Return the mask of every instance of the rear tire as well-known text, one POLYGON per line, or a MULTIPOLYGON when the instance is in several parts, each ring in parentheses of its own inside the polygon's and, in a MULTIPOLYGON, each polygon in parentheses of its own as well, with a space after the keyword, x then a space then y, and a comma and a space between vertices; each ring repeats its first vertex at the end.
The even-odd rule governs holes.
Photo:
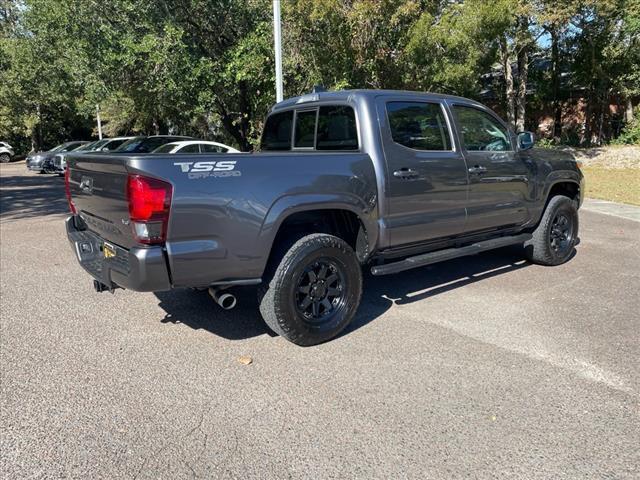
POLYGON ((526 257, 533 263, 548 266, 560 265, 568 260, 573 256, 578 235, 579 224, 577 207, 574 201, 565 196, 558 195, 551 198, 544 212, 538 227, 534 230, 532 239, 524 243, 526 257))
POLYGON ((260 311, 266 323, 275 333, 300 346, 311 346, 327 341, 339 334, 352 321, 360 302, 362 290, 362 271, 354 251, 348 244, 338 237, 326 234, 312 234, 303 237, 294 243, 281 258, 270 279, 267 279, 259 294, 260 311))
POLYGON ((0 155, 0 163, 9 163, 11 159, 10 155, 7 153, 3 153, 1 154, 0 155))

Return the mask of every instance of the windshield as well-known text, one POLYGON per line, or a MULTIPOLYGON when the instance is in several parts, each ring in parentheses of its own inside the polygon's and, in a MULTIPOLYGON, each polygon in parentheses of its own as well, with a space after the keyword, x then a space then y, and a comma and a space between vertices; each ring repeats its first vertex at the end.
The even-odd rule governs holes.
POLYGON ((110 141, 107 139, 103 139, 83 146, 76 150, 81 151, 96 151, 98 150, 107 143, 110 141))
POLYGON ((62 151, 74 151, 80 148, 86 144, 84 143, 79 142, 75 142, 70 144, 62 151))
POLYGON ((68 145, 67 143, 63 143, 63 144, 57 146, 51 149, 50 151, 53 152, 65 151, 65 150, 68 145))
POLYGON ((114 140, 110 140, 103 146, 102 150, 105 151, 112 151, 117 149, 129 139, 116 139, 114 140))
POLYGON ((179 137, 161 136, 153 136, 151 137, 136 137, 136 138, 124 143, 121 147, 117 149, 118 152, 145 153, 153 152, 157 148, 167 143, 174 142, 181 139, 179 137))
POLYGON ((89 151, 93 150, 93 147, 101 141, 97 141, 86 144, 85 144, 74 150, 77 151, 89 151))
POLYGON ((136 151, 136 149, 144 139, 146 137, 134 137, 129 140, 125 142, 119 147, 114 151, 123 152, 129 152, 136 151))
POLYGON ((173 143, 169 143, 162 146, 154 150, 153 153, 169 153, 177 146, 173 143))

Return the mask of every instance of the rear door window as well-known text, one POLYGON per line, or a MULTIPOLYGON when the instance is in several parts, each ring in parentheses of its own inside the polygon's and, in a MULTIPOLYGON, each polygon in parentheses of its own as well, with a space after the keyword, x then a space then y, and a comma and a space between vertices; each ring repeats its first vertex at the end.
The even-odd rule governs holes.
POLYGON ((291 149, 291 138, 293 119, 293 110, 270 115, 266 120, 261 143, 261 149, 268 151, 279 151, 291 149))
POLYGON ((417 102, 387 102, 386 108, 393 141, 404 146, 417 150, 434 151, 450 151, 452 147, 448 126, 441 106, 437 103, 417 102))

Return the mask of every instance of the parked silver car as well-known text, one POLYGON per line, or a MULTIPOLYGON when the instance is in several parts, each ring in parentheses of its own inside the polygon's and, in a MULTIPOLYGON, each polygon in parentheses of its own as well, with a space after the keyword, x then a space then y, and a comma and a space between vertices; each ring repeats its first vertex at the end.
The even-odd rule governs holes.
POLYGON ((13 148, 8 143, 4 142, 0 142, 0 163, 7 163, 11 161, 15 154, 13 148))
POLYGON ((28 155, 26 161, 27 169, 33 171, 44 173, 44 164, 47 159, 51 159, 58 153, 72 151, 91 142, 85 141, 73 141, 61 144, 48 151, 39 152, 28 155))
MULTIPOLYGON (((72 151, 76 152, 105 152, 112 151, 120 147, 124 143, 134 137, 117 137, 113 138, 108 138, 89 143, 72 151)), ((66 152, 62 152, 55 154, 52 158, 45 160, 43 166, 43 170, 47 173, 53 173, 64 174, 66 167, 66 152)))

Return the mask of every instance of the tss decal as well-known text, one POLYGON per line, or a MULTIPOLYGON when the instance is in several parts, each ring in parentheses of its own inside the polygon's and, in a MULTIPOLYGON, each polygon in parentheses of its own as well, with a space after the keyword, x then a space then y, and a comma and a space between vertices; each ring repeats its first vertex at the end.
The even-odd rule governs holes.
POLYGON ((187 173, 190 179, 213 177, 219 177, 240 176, 242 172, 235 170, 236 161, 224 160, 222 161, 208 161, 186 162, 174 162, 174 166, 179 166, 183 173, 187 173))

